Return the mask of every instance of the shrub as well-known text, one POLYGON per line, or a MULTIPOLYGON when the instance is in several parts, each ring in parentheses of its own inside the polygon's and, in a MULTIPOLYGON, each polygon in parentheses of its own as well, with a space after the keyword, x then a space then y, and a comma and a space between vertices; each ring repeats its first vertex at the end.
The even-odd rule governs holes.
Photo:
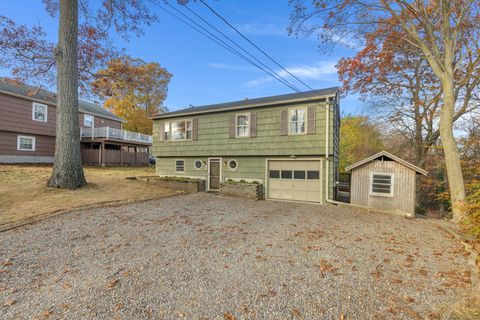
POLYGON ((475 238, 480 241, 480 185, 477 191, 468 196, 467 200, 466 207, 467 216, 463 222, 463 224, 466 229, 467 233, 475 238))

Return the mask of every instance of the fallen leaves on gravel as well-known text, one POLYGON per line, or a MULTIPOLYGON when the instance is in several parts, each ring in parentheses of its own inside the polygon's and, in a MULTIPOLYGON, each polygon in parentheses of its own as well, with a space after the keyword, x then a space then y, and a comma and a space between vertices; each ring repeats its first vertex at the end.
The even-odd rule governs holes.
POLYGON ((115 280, 110 281, 107 287, 110 289, 116 286, 117 284, 118 286, 119 280, 117 279, 113 279, 115 280))
POLYGON ((223 314, 225 320, 236 320, 236 317, 230 313, 228 312, 224 312, 224 316, 223 314))
POLYGON ((113 311, 116 312, 122 309, 123 308, 123 304, 122 303, 118 303, 114 306, 113 311))
POLYGON ((41 313, 41 316, 45 318, 50 318, 48 317, 52 316, 53 312, 51 310, 47 309, 45 310, 41 313))
POLYGON ((300 311, 298 309, 294 308, 290 311, 290 312, 293 318, 294 317, 300 317, 301 315, 300 311))
POLYGON ((12 266, 13 264, 13 262, 9 260, 6 260, 2 262, 2 266, 12 266))
POLYGON ((10 300, 5 301, 3 305, 5 306, 5 307, 14 305, 16 302, 16 301, 12 299, 10 300))

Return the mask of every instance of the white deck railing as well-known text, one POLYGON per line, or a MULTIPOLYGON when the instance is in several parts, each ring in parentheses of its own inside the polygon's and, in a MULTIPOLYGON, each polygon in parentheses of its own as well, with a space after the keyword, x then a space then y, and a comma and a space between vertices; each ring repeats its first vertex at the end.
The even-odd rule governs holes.
POLYGON ((80 127, 80 139, 86 139, 91 138, 92 140, 96 138, 100 138, 129 141, 152 144, 152 136, 134 132, 107 127, 93 128, 84 128, 80 127))

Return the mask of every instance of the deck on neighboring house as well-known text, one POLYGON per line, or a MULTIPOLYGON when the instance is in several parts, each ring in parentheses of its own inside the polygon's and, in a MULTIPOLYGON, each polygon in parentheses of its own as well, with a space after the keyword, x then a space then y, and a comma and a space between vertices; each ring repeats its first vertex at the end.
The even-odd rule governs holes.
POLYGON ((82 148, 82 159, 83 163, 91 165, 112 166, 129 166, 144 165, 148 164, 149 158, 149 152, 152 142, 152 136, 134 132, 107 127, 101 127, 99 128, 80 128, 80 133, 82 148))

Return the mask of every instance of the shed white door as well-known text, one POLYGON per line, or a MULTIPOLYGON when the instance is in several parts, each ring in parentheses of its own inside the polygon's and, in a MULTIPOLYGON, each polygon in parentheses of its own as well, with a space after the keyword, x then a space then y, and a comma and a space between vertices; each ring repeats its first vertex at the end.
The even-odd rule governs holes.
POLYGON ((321 202, 321 160, 269 160, 267 163, 267 172, 268 186, 267 194, 269 199, 279 199, 317 202, 321 202))

